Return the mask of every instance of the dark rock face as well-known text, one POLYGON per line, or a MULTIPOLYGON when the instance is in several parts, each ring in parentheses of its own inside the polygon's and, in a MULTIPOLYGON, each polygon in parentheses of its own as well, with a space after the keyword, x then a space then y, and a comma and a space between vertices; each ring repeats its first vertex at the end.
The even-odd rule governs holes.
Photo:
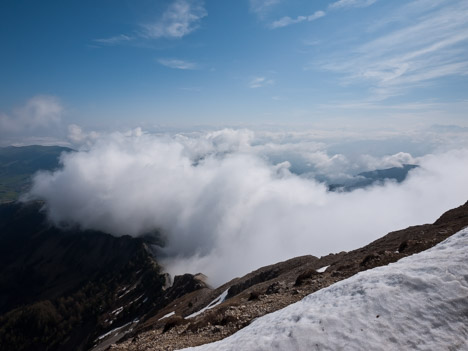
POLYGON ((180 297, 197 290, 204 288, 208 288, 208 286, 203 280, 199 279, 196 275, 188 274, 183 275, 174 277, 174 282, 172 286, 168 291, 166 295, 169 299, 175 300, 176 298, 180 297))
POLYGON ((141 316, 163 293, 164 277, 159 272, 159 267, 148 252, 144 241, 126 236, 117 238, 105 233, 75 229, 63 230, 50 226, 40 211, 41 204, 24 205, 9 203, 0 206, 0 343, 2 350, 84 350, 92 340, 94 334, 141 316), (120 313, 112 313, 116 308, 120 313))

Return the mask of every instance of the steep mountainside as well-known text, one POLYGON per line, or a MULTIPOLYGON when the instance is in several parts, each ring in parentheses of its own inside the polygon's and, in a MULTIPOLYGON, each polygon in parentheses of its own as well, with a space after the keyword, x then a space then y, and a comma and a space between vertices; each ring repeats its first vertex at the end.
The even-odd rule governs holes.
POLYGON ((168 277, 160 272, 160 268, 152 256, 144 240, 126 236, 117 238, 101 232, 81 231, 77 228, 64 230, 50 226, 40 211, 41 203, 26 205, 11 203, 0 205, 0 350, 84 350, 93 345, 94 339, 117 326, 130 325, 149 311, 159 309, 181 295, 205 286, 190 275, 177 279, 172 289, 166 289, 168 277))
POLYGON ((280 309, 300 300, 305 296, 365 270, 390 263, 431 247, 468 225, 468 202, 458 208, 448 211, 433 224, 421 225, 390 233, 360 249, 320 257, 302 256, 259 269, 240 278, 235 279, 215 289, 206 284, 204 276, 187 274, 175 277, 171 285, 169 276, 163 273, 156 261, 149 246, 159 242, 157 237, 132 238, 128 236, 116 238, 102 232, 82 231, 77 228, 61 229, 50 226, 41 210, 41 202, 25 205, 14 203, 0 205, 0 350, 104 350, 110 348, 118 350, 169 350, 198 345, 222 339, 250 324, 256 318, 280 309))
POLYGON ((207 288, 195 291, 175 300, 153 315, 149 314, 137 325, 132 333, 127 334, 120 344, 113 345, 111 350, 173 350, 185 347, 198 345, 222 339, 248 325, 256 318, 275 311, 300 300, 307 295, 354 275, 359 272, 394 262, 400 259, 425 250, 435 245, 468 225, 468 201, 467 203, 442 215, 435 223, 411 227, 390 233, 360 249, 328 255, 320 258, 309 256, 300 257, 259 269, 241 278, 235 279, 214 290, 207 288))
POLYGON ((468 350, 468 250, 468 227, 426 251, 412 255, 389 265, 368 270, 309 295, 300 301, 283 309, 259 318, 247 327, 223 340, 189 349, 184 351, 226 351, 249 350, 261 351, 284 350, 362 350, 385 351, 418 350, 468 350))

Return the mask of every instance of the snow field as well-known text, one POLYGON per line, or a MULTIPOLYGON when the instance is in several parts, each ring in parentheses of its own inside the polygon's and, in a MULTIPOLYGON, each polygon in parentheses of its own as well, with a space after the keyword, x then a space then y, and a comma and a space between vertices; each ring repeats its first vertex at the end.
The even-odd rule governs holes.
POLYGON ((403 259, 395 263, 363 272, 310 295, 300 301, 285 308, 255 320, 252 324, 227 338, 214 343, 186 349, 196 351, 259 350, 399 350, 468 350, 468 227, 429 250, 403 259))

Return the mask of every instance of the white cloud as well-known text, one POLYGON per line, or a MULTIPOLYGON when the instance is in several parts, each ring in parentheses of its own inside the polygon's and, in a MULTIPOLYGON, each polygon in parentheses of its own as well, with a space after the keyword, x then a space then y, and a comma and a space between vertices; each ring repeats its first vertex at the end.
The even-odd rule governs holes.
POLYGON ((38 95, 28 100, 25 105, 15 109, 10 115, 4 113, 0 113, 0 135, 3 138, 32 136, 36 133, 38 136, 44 132, 58 127, 60 123, 64 108, 56 97, 44 95, 38 95))
MULTIPOLYGON (((320 153, 322 144, 309 141, 309 145, 294 141, 293 134, 263 134, 262 146, 255 133, 247 130, 227 130, 171 136, 167 135, 153 136, 140 131, 124 134, 118 133, 102 136, 86 151, 68 154, 62 158, 63 169, 52 173, 42 173, 35 176, 31 197, 45 200, 47 213, 55 223, 77 223, 83 227, 107 231, 116 235, 136 235, 157 229, 166 236, 167 244, 159 256, 171 273, 200 272, 207 273, 215 284, 248 272, 261 266, 303 254, 319 255, 356 248, 373 240, 392 230, 433 221, 446 210, 464 203, 468 197, 466 178, 468 171, 468 150, 456 150, 418 158, 419 168, 412 171, 407 181, 401 184, 392 183, 347 193, 329 193, 324 185, 291 172, 294 159, 279 156, 285 150, 310 150, 311 161, 323 166, 346 164, 347 155, 320 153), (270 161, 276 152, 278 162, 270 161)), ((411 155, 397 154, 387 159, 387 163, 412 161, 411 155)))
POLYGON ((411 88, 425 86, 432 81, 443 77, 459 75, 466 75, 468 71, 468 12, 468 3, 464 1, 454 1, 441 7, 439 1, 431 7, 417 6, 411 6, 411 24, 395 29, 360 46, 338 56, 330 58, 321 66, 327 69, 346 74, 345 83, 352 83, 358 81, 366 81, 372 84, 372 88, 375 98, 383 99, 390 96, 402 94, 411 88))
POLYGON ((252 88, 259 88, 273 85, 274 84, 274 80, 266 78, 267 77, 253 77, 249 83, 249 87, 252 88))
POLYGON ((143 36, 150 38, 181 38, 189 34, 198 28, 201 20, 204 17, 208 15, 203 5, 203 1, 197 0, 174 0, 163 14, 161 18, 154 23, 146 24, 142 26, 143 30, 143 36))
POLYGON ((171 68, 185 70, 193 70, 198 68, 197 64, 191 62, 178 59, 166 59, 162 58, 157 61, 162 65, 171 68))
POLYGON ((279 4, 281 0, 249 0, 250 10, 255 13, 261 18, 263 18, 275 5, 279 4))
POLYGON ((311 22, 326 15, 324 11, 317 11, 313 14, 308 16, 299 16, 295 18, 292 18, 288 16, 286 16, 276 21, 275 21, 271 24, 271 28, 279 28, 307 21, 311 22))
POLYGON ((330 6, 329 7, 333 9, 347 8, 352 7, 367 7, 375 3, 378 0, 340 0, 330 4, 330 6))
POLYGON ((75 124, 72 124, 68 126, 68 139, 74 144, 79 146, 83 145, 87 145, 89 146, 93 144, 100 136, 101 135, 97 132, 93 131, 89 132, 85 132, 81 127, 75 124))
POLYGON ((135 37, 130 36, 123 34, 107 38, 95 39, 94 42, 105 45, 117 45, 122 43, 131 41, 135 39, 135 37))

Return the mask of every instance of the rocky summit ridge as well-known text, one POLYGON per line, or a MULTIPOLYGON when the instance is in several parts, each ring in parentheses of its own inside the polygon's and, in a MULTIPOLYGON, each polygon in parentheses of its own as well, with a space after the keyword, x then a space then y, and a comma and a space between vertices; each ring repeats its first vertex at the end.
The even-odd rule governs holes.
POLYGON ((359 249, 320 257, 308 256, 298 257, 256 270, 243 277, 234 279, 213 290, 199 279, 200 287, 175 299, 160 309, 155 309, 137 324, 126 330, 115 330, 107 337, 113 337, 112 342, 106 342, 105 338, 91 350, 95 351, 108 349, 113 350, 174 350, 186 347, 195 346, 223 339, 248 325, 257 318, 280 309, 300 300, 307 295, 366 270, 391 263, 403 258, 430 248, 462 229, 468 226, 468 203, 447 212, 432 224, 419 225, 392 232, 359 249))

